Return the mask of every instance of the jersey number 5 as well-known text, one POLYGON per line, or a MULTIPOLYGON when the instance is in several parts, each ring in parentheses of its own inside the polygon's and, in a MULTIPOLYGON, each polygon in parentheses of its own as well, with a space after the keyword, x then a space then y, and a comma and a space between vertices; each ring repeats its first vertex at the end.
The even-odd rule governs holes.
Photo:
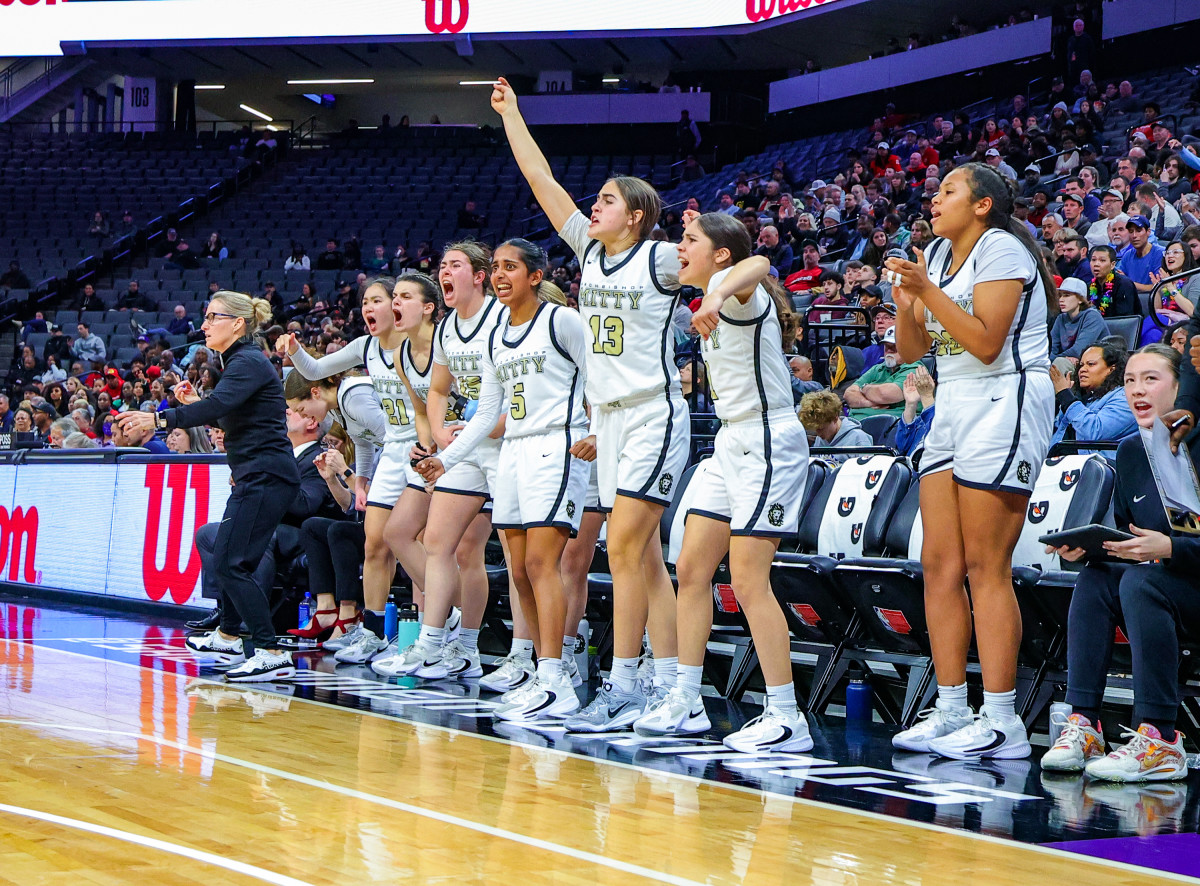
POLYGON ((527 413, 525 400, 523 396, 523 384, 519 383, 514 385, 511 396, 510 415, 513 420, 520 420, 526 417, 527 413))
POLYGON ((623 319, 617 315, 604 318, 598 315, 591 315, 590 320, 590 325, 594 340, 593 347, 593 352, 617 357, 623 353, 623 336, 624 328, 623 319))

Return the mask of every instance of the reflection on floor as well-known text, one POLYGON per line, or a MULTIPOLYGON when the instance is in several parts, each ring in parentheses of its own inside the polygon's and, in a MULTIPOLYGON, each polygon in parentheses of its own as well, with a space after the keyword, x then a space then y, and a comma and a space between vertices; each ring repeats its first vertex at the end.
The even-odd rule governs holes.
MULTIPOLYGON (((1036 844, 1178 874, 1200 875, 1200 837, 1197 832, 1197 775, 1185 782, 1121 786, 1041 773, 1035 760, 966 763, 892 751, 892 728, 876 724, 855 727, 836 717, 814 718, 815 749, 809 754, 750 756, 726 751, 719 739, 759 712, 754 706, 706 698, 713 732, 700 738, 642 739, 629 732, 597 735, 569 735, 556 722, 519 726, 492 720, 495 697, 468 683, 385 682, 366 667, 341 665, 319 652, 297 654, 302 670, 293 682, 233 688, 221 684, 219 673, 205 668, 183 647, 184 631, 160 619, 62 606, 30 606, 27 601, 0 598, 0 637, 23 642, 0 644, 0 687, 20 691, 33 669, 22 666, 30 645, 197 678, 187 691, 203 707, 246 705, 256 717, 287 711, 296 699, 352 708, 381 716, 447 728, 535 748, 550 748, 640 768, 825 802, 844 807, 1036 844)), ((170 740, 177 712, 170 692, 157 696, 150 680, 148 704, 170 740)), ((204 760, 192 758, 187 766, 205 766, 204 760)), ((152 753, 172 753, 169 747, 157 746, 152 753)))

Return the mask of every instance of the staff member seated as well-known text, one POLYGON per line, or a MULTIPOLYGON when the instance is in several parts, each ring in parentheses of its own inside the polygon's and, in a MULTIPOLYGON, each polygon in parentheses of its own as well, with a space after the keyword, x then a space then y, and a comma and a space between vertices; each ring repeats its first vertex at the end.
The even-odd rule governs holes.
MULTIPOLYGON (((1167 441, 1170 433, 1159 417, 1173 410, 1179 386, 1180 356, 1174 349, 1154 343, 1139 350, 1127 361, 1123 389, 1140 431, 1122 443, 1117 452, 1114 509, 1117 528, 1133 533, 1134 539, 1103 544, 1111 561, 1089 562, 1079 574, 1069 610, 1067 701, 1073 708, 1056 743, 1041 760, 1043 770, 1085 772, 1091 777, 1119 782, 1185 779, 1188 773, 1182 734, 1175 728, 1179 703, 1180 634, 1200 623, 1200 598, 1194 581, 1200 566, 1200 535, 1181 534, 1168 518, 1168 508, 1200 515, 1200 490, 1185 446, 1172 456, 1167 441), (1133 659, 1134 721, 1140 724, 1136 730, 1123 730, 1124 743, 1106 755, 1100 718, 1104 692, 1117 627, 1128 637, 1133 659)), ((1063 547, 1057 552, 1069 562, 1085 559, 1085 551, 1063 547)))

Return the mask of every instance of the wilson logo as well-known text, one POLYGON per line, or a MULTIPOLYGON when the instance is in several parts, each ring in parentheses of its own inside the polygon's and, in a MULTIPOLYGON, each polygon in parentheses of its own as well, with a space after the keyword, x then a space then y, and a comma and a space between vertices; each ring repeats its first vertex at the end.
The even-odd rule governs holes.
POLYGON ((753 23, 765 20, 774 16, 783 15, 821 5, 829 0, 746 0, 746 11, 748 20, 753 23))
POLYGON ((38 575, 35 563, 39 522, 38 512, 36 506, 25 510, 21 507, 16 507, 10 512, 0 505, 0 566, 7 563, 7 580, 11 582, 21 582, 29 584, 39 584, 38 575), (22 545, 24 541, 23 570, 22 567, 22 545))
POLYGON ((425 22, 427 30, 433 34, 449 33, 454 34, 461 32, 467 23, 469 12, 469 0, 424 0, 425 8, 425 22))
POLYGON ((186 603, 195 588, 201 573, 200 558, 192 540, 197 529, 209 520, 209 466, 202 464, 151 464, 146 466, 145 486, 150 491, 147 515, 145 542, 143 548, 142 574, 148 598, 156 602, 168 595, 177 604, 186 603), (189 487, 194 494, 193 525, 187 528, 189 551, 186 566, 179 569, 183 547, 185 506, 189 487), (156 564, 163 521, 165 489, 170 491, 170 502, 167 511, 165 549, 161 568, 156 564))
POLYGON ((55 5, 57 0, 0 0, 0 7, 4 7, 16 5, 30 6, 45 5, 55 5))

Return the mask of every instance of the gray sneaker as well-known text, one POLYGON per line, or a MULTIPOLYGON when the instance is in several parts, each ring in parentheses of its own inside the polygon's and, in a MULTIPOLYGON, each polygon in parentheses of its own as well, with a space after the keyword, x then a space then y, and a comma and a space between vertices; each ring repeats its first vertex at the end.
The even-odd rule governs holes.
POLYGON ((348 632, 337 638, 324 642, 321 647, 323 650, 336 652, 346 648, 354 644, 363 628, 361 623, 356 623, 348 632))
POLYGON ((620 730, 629 728, 641 715, 646 706, 647 700, 641 686, 636 684, 633 692, 621 692, 610 681, 604 681, 593 701, 584 709, 566 719, 565 724, 567 732, 581 732, 594 733, 620 730))

